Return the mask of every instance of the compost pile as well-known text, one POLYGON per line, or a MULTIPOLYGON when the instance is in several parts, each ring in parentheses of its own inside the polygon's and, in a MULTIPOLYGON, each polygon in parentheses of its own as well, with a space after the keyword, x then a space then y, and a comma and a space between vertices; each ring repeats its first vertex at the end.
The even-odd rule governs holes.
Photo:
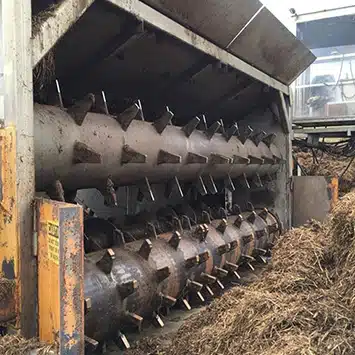
POLYGON ((351 161, 351 158, 345 158, 336 157, 329 155, 325 153, 316 153, 316 160, 311 152, 297 152, 296 155, 298 162, 303 169, 306 175, 315 176, 315 175, 320 176, 341 177, 339 184, 339 193, 344 194, 350 192, 355 186, 355 161, 348 166, 351 161), (343 172, 345 172, 343 176, 343 172))
POLYGON ((263 274, 263 278, 250 286, 234 288, 222 297, 216 300, 198 315, 192 317, 170 338, 143 339, 129 354, 182 355, 186 354, 209 355, 233 355, 237 354, 250 355, 296 355, 355 354, 355 191, 344 197, 324 224, 313 222, 306 226, 292 230, 281 238, 274 251, 274 257, 270 270, 263 274))

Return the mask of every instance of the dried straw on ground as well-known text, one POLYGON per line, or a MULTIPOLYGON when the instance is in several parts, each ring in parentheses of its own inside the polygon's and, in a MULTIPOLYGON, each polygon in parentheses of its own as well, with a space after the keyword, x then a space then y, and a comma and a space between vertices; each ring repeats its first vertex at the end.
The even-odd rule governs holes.
POLYGON ((27 340, 17 335, 7 335, 0 338, 0 355, 23 355, 27 354, 32 350, 38 350, 38 355, 47 355, 52 354, 57 352, 55 346, 45 345, 34 339, 27 340))
MULTIPOLYGON (((312 153, 308 152, 298 152, 296 155, 298 161, 308 175, 313 176, 317 175, 321 176, 340 177, 341 175, 346 169, 352 158, 336 158, 326 154, 317 154, 318 164, 314 159, 312 153)), ((342 177, 339 182, 339 190, 342 195, 351 191, 351 189, 355 187, 355 160, 342 177)))
POLYGON ((140 341, 135 349, 131 350, 131 355, 151 354, 160 355, 239 355, 346 355, 355 354, 355 314, 354 310, 355 290, 355 191, 345 197, 338 205, 327 222, 323 224, 312 223, 308 226, 290 231, 280 241, 274 252, 274 259, 272 269, 264 274, 262 279, 250 286, 235 288, 214 302, 199 314, 190 318, 169 341, 158 338, 140 341))

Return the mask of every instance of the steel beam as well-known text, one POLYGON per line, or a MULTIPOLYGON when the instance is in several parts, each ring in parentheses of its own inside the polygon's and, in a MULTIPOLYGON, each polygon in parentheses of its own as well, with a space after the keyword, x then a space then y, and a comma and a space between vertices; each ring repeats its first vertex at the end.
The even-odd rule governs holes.
POLYGON ((64 0, 58 6, 47 20, 45 20, 36 34, 34 34, 32 52, 32 67, 34 68, 40 61, 54 46, 63 35, 68 31, 71 26, 75 24, 91 5, 93 4, 94 0, 64 0))
MULTIPOLYGON (((2 4, 2 14, 4 73, 4 120, 5 130, 12 130, 11 140, 12 144, 9 148, 10 155, 3 153, 1 161, 8 166, 13 166, 12 170, 5 173, 12 175, 13 180, 7 182, 7 188, 6 193, 9 200, 2 200, 2 213, 6 214, 8 222, 16 224, 10 233, 2 229, 2 239, 7 239, 8 243, 2 245, 2 252, 7 249, 6 253, 12 255, 8 261, 6 272, 17 280, 17 324, 21 329, 22 334, 27 337, 36 335, 36 301, 35 259, 32 252, 33 226, 33 218, 32 203, 35 191, 34 175, 34 140, 32 83, 31 32, 31 0, 4 0, 2 4)), ((5 264, 2 259, 2 269, 5 264)))

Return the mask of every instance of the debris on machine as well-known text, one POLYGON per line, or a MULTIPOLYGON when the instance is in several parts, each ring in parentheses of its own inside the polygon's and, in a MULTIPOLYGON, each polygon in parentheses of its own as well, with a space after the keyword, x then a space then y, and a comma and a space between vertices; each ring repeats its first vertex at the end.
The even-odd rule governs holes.
POLYGON ((355 289, 355 238, 353 228, 355 220, 355 191, 343 198, 324 224, 312 221, 309 225, 292 230, 282 237, 275 248, 271 270, 263 274, 262 278, 250 286, 234 288, 214 302, 199 314, 191 318, 170 338, 143 339, 129 354, 172 355, 196 354, 200 355, 219 354, 261 354, 265 355, 320 354, 353 354, 355 350, 355 337, 354 333, 355 315, 354 309, 355 289))

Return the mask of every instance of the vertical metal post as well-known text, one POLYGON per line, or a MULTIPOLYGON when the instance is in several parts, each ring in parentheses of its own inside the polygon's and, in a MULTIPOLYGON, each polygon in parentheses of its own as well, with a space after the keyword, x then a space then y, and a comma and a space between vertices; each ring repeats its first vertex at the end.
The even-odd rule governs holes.
POLYGON ((32 74, 32 49, 31 38, 32 34, 31 7, 31 0, 2 0, 2 32, 3 36, 2 47, 4 62, 3 78, 4 82, 4 123, 5 127, 13 126, 16 135, 14 153, 16 175, 15 192, 11 206, 17 211, 15 235, 8 235, 7 238, 15 240, 16 246, 13 257, 14 272, 17 283, 17 325, 21 327, 22 334, 27 337, 36 335, 36 280, 35 259, 32 254, 33 214, 32 204, 35 192, 34 172, 34 140, 32 74))

